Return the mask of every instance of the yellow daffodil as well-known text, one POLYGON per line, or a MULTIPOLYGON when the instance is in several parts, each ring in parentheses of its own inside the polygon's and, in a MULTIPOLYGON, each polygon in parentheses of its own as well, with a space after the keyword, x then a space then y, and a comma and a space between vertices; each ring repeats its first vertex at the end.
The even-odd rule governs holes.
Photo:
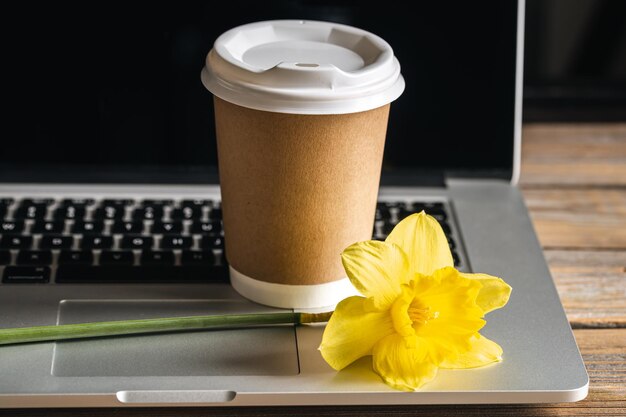
POLYGON ((423 212, 409 217, 399 223, 384 242, 368 241, 356 243, 346 248, 342 254, 343 265, 350 280, 363 296, 349 297, 338 304, 325 330, 320 348, 323 357, 335 370, 340 370, 363 356, 373 355, 373 370, 389 385, 397 389, 409 391, 415 390, 435 377, 439 368, 469 368, 481 366, 502 360, 502 348, 497 344, 478 333, 485 324, 483 315, 506 304, 512 288, 499 278, 483 274, 462 273, 456 270, 446 237, 436 220, 423 212))

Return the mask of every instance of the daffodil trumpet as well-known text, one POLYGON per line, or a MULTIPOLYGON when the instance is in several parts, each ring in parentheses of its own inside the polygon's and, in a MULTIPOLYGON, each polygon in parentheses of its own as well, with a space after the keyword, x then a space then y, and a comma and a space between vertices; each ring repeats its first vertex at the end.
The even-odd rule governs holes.
POLYGON ((506 305, 512 288, 499 278, 484 274, 463 273, 455 269, 449 245, 441 227, 435 219, 423 212, 408 217, 396 225, 385 241, 368 241, 355 243, 344 250, 342 260, 347 274, 352 283, 362 295, 346 298, 338 304, 325 329, 319 350, 328 364, 336 370, 341 370, 363 356, 372 355, 373 370, 391 387, 407 391, 416 390, 434 378, 440 368, 461 369, 479 367, 502 360, 502 349, 497 343, 481 335, 479 331, 485 324, 484 315, 506 305))

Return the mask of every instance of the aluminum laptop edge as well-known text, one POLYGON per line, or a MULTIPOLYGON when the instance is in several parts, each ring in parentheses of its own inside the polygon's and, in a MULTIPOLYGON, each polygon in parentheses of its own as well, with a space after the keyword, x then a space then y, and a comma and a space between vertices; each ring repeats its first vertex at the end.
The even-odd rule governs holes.
MULTIPOLYGON (((515 98, 510 139, 513 158, 511 174, 506 178, 477 178, 449 174, 439 186, 414 182, 413 177, 380 187, 380 202, 441 202, 449 212, 451 233, 455 237, 464 270, 501 276, 514 288, 507 307, 489 314, 483 333, 501 345, 505 356, 501 363, 473 370, 440 370, 438 377, 415 393, 398 392, 387 387, 371 369, 371 358, 365 357, 338 373, 328 367, 317 350, 324 326, 290 326, 97 339, 0 347, 0 408, 44 407, 209 406, 527 403, 579 401, 587 395, 588 377, 520 192, 516 186, 520 166, 522 62, 524 23, 524 0, 516 4, 515 98)), ((244 300, 227 283, 145 284, 62 284, 53 282, 40 284, 0 283, 0 327, 16 327, 131 318, 273 310, 244 300)), ((21 174, 11 181, 12 167, 2 166, 0 190, 0 198, 86 198, 100 200, 105 198, 134 199, 208 199, 219 201, 218 184, 177 184, 155 181, 151 184, 116 179, 110 183, 61 181, 31 181, 21 174)), ((90 178, 89 169, 85 169, 84 178, 90 178)))

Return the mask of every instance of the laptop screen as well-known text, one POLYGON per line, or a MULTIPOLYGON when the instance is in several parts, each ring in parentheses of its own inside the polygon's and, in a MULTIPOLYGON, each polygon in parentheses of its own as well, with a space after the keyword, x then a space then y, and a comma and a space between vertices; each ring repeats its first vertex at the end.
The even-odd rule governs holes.
POLYGON ((410 173, 416 184, 445 175, 511 178, 513 158, 515 63, 517 5, 515 1, 451 2, 419 2, 416 14, 406 11, 402 2, 390 3, 379 2, 372 6, 344 1, 297 0, 277 2, 225 2, 214 12, 211 2, 87 2, 71 4, 50 2, 34 6, 26 2, 13 2, 11 8, 3 6, 5 18, 9 16, 13 24, 1 26, 0 44, 3 55, 0 77, 2 87, 0 102, 5 110, 0 116, 0 181, 195 183, 215 181, 217 159, 211 94, 200 83, 200 70, 215 38, 229 28, 253 21, 288 18, 336 21, 368 30, 390 42, 400 62, 406 82, 406 92, 392 105, 382 175, 388 180, 410 173))

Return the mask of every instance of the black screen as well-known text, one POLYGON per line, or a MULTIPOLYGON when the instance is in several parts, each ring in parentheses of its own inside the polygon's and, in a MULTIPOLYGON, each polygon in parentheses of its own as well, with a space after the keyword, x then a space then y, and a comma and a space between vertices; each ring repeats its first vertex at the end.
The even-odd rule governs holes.
POLYGON ((419 174, 438 175, 449 172, 471 175, 510 177, 512 169, 516 27, 516 2, 498 0, 475 2, 415 2, 413 14, 404 9, 403 2, 379 3, 368 7, 366 3, 296 0, 279 2, 228 2, 215 11, 211 2, 85 2, 72 4, 16 2, 3 8, 3 20, 12 22, 0 26, 2 105, 7 111, 0 115, 0 181, 206 182, 212 178, 217 162, 211 94, 201 85, 199 73, 215 38, 231 27, 254 21, 285 18, 327 20, 357 26, 377 34, 391 44, 399 60, 406 83, 405 93, 392 105, 384 163, 384 176, 409 171, 419 174))

